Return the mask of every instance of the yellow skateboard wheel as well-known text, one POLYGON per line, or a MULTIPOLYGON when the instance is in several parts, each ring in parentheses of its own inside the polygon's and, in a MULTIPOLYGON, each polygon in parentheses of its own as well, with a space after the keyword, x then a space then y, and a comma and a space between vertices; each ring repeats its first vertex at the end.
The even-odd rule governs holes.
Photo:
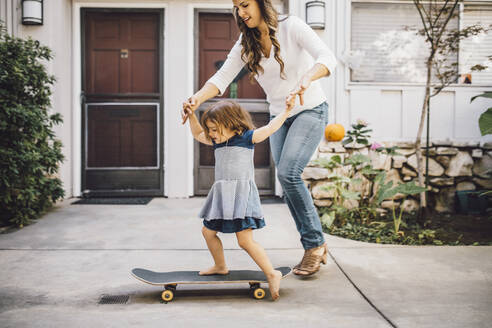
POLYGON ((266 294, 264 290, 261 288, 256 288, 253 293, 253 297, 256 299, 262 299, 264 298, 266 294))
POLYGON ((168 302, 172 301, 172 300, 174 296, 173 292, 170 290, 166 290, 164 291, 163 291, 161 296, 163 300, 163 301, 168 302))

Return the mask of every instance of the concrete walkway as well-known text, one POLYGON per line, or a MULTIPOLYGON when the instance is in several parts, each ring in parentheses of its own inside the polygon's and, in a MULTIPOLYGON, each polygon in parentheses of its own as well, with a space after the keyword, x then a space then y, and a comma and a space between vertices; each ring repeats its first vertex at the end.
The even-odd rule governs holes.
MULTIPOLYGON (((407 247, 374 245, 327 236, 331 256, 327 265, 314 277, 305 280, 291 275, 282 281, 280 301, 271 302, 269 296, 259 301, 249 298, 246 285, 179 285, 175 300, 167 305, 160 302, 161 288, 142 283, 129 275, 133 267, 143 267, 158 271, 197 270, 211 265, 211 259, 200 233, 201 223, 196 217, 204 198, 174 199, 157 198, 147 205, 70 205, 74 200, 66 200, 36 223, 16 232, 0 235, 0 327, 277 327, 460 327, 490 327, 492 320, 492 247, 407 247), (119 305, 99 305, 98 300, 103 295, 130 295, 129 302, 119 305)), ((285 204, 264 204, 267 227, 255 233, 256 238, 266 249, 275 266, 294 266, 303 255, 296 229, 285 204)), ((257 269, 256 265, 243 250, 239 249, 233 235, 221 235, 230 269, 257 269)))

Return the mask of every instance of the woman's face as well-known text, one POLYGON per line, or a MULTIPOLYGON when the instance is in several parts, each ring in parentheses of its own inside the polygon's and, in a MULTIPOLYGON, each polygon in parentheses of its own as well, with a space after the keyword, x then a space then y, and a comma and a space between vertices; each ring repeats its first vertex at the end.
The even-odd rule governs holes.
POLYGON ((237 7, 237 12, 240 19, 246 24, 248 28, 254 28, 258 27, 263 20, 260 9, 256 0, 233 0, 233 4, 236 9, 237 7))

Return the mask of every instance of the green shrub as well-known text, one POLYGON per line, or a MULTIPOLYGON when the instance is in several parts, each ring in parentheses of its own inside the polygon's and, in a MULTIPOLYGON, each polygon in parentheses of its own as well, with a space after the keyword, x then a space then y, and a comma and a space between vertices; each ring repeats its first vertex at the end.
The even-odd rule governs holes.
POLYGON ((53 126, 62 122, 61 114, 49 115, 51 87, 56 79, 47 73, 42 61, 49 61, 52 57, 50 49, 29 38, 26 40, 9 36, 0 24, 0 224, 14 224, 20 227, 37 218, 55 202, 64 196, 61 182, 56 176, 59 164, 63 159, 61 142, 55 139, 53 126))

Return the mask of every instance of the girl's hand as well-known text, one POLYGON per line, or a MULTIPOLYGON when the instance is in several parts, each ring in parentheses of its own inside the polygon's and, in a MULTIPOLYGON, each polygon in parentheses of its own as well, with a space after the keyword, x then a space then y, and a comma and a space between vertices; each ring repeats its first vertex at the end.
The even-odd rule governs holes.
POLYGON ((181 111, 182 123, 183 124, 184 124, 190 115, 198 108, 200 104, 196 96, 192 95, 186 102, 183 103, 183 110, 181 111))
POLYGON ((296 97, 294 96, 299 95, 300 101, 300 105, 304 105, 303 94, 308 87, 309 89, 309 87, 311 83, 311 78, 309 77, 303 76, 305 77, 302 77, 297 86, 291 93, 290 95, 296 97))

